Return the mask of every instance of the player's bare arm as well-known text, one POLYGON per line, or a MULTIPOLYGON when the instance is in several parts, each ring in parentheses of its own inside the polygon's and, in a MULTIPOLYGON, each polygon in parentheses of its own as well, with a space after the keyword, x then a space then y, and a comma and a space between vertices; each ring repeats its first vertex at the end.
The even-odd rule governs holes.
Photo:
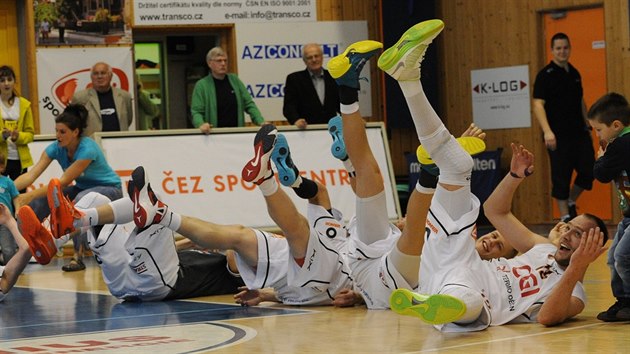
POLYGON ((531 249, 535 244, 542 243, 549 243, 549 240, 531 231, 512 214, 511 208, 514 195, 518 187, 528 176, 534 172, 534 155, 522 146, 511 143, 512 157, 510 167, 510 172, 499 184, 484 204, 484 208, 485 214, 496 229, 503 234, 506 238, 519 252, 524 253, 531 249))
POLYGON ((583 279, 589 265, 608 249, 603 246, 604 235, 598 227, 582 233, 580 244, 571 257, 570 263, 561 279, 544 303, 538 315, 538 322, 547 326, 551 326, 560 324, 582 312, 585 305, 580 299, 572 296, 572 292, 576 284, 583 279))

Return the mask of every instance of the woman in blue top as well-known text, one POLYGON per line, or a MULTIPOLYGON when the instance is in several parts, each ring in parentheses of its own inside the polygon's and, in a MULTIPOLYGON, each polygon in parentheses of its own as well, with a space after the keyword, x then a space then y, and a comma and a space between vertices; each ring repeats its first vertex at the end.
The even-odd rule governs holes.
MULTIPOLYGON (((14 181, 19 190, 30 185, 46 170, 53 160, 57 161, 64 172, 59 179, 65 195, 76 203, 80 199, 89 192, 97 192, 106 196, 113 201, 122 197, 121 181, 119 177, 108 164, 102 151, 95 141, 82 135, 87 125, 87 110, 81 105, 74 105, 70 104, 55 120, 56 124, 55 128, 57 140, 49 145, 42 154, 38 162, 28 171, 14 181)), ((43 220, 51 213, 47 201, 47 187, 42 187, 20 195, 16 204, 19 206, 29 204, 39 219, 43 220)), ((74 239, 74 256, 70 263, 61 268, 66 271, 84 270, 85 266, 82 261, 85 238, 83 235, 74 239)))

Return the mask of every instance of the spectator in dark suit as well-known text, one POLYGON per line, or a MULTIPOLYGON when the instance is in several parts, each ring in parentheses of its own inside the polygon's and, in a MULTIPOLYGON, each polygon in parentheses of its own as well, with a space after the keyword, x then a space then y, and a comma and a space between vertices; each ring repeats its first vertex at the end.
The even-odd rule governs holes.
POLYGON ((286 79, 283 109, 283 114, 289 123, 294 125, 301 129, 305 129, 308 124, 327 124, 329 119, 337 115, 339 104, 338 92, 335 81, 323 67, 323 51, 320 45, 315 43, 310 43, 303 46, 303 59, 307 69, 289 74, 286 79))

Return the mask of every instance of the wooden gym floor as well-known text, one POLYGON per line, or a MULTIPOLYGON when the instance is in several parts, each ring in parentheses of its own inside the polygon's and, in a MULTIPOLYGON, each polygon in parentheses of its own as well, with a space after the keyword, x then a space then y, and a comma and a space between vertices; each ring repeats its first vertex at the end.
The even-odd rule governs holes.
POLYGON ((452 353, 549 353, 630 353, 629 323, 602 323, 595 318, 598 312, 606 309, 613 303, 605 257, 601 256, 589 269, 585 281, 589 301, 584 312, 576 318, 560 326, 547 328, 537 324, 506 325, 479 332, 459 334, 443 334, 415 318, 400 316, 390 311, 369 311, 363 306, 341 309, 330 307, 290 307, 268 303, 258 307, 246 308, 234 305, 231 296, 218 296, 199 298, 193 300, 150 303, 122 303, 110 295, 102 281, 99 268, 92 258, 86 260, 87 271, 64 273, 59 269, 66 260, 56 259, 49 265, 30 264, 15 287, 0 306, 0 353, 201 353, 206 352, 229 353, 293 353, 297 352, 338 353, 414 353, 429 352, 452 353))

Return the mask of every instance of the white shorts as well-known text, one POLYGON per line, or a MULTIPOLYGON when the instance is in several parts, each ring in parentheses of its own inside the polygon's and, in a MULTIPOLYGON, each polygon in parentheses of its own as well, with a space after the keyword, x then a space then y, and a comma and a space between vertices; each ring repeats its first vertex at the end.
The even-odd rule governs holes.
POLYGON ((370 198, 357 198, 357 215, 351 219, 348 225, 350 236, 349 252, 348 257, 356 291, 360 293, 369 309, 388 309, 391 292, 398 288, 413 289, 391 263, 388 256, 400 237, 401 233, 399 229, 388 221, 387 215, 385 194, 382 192, 370 198), (366 239, 379 240, 368 245, 364 242, 366 239), (377 233, 367 237, 361 235, 366 232, 377 233))
POLYGON ((254 229, 256 235, 258 247, 258 260, 256 268, 251 267, 242 259, 238 253, 235 253, 237 265, 241 278, 249 289, 273 288, 278 292, 287 287, 287 260, 289 257, 289 250, 287 241, 284 237, 274 234, 254 229))
POLYGON ((156 301, 164 299, 176 285, 179 269, 179 261, 174 244, 174 235, 172 231, 160 225, 153 225, 136 235, 136 229, 133 223, 122 225, 104 225, 96 240, 92 230, 88 231, 88 243, 101 267, 103 278, 113 296, 123 299, 138 299, 144 301, 156 301))
POLYGON ((476 222, 481 202, 471 193, 472 210, 463 215, 459 220, 452 220, 437 198, 433 198, 427 217, 425 239, 422 251, 420 271, 420 292, 433 294, 437 293, 443 284, 444 276, 449 270, 462 266, 469 267, 476 262, 482 262, 476 250, 472 235, 476 230, 476 222))
POLYGON ((307 211, 307 217, 310 227, 310 235, 304 263, 300 268, 293 258, 289 258, 288 282, 291 287, 310 288, 320 293, 320 298, 330 304, 337 293, 343 289, 352 287, 352 280, 347 260, 348 236, 347 230, 341 221, 342 217, 338 210, 333 210, 333 217, 325 208, 309 203, 307 211))
MULTIPOLYGON (((95 236, 95 228, 89 228, 87 232, 88 244, 101 268, 104 281, 113 296, 122 299, 135 299, 145 301, 155 301, 164 299, 171 291, 177 282, 179 269, 179 262, 174 243, 174 232, 160 225, 153 225, 145 229, 137 236, 134 223, 129 223, 122 225, 105 224, 100 230, 99 234, 95 236)), ((94 192, 85 195, 76 205, 78 210, 95 207, 109 203, 109 198, 94 192)))
MULTIPOLYGON (((483 267, 481 258, 476 250, 473 235, 476 231, 476 221, 479 213, 480 203, 476 196, 470 194, 472 209, 457 220, 452 219, 437 198, 433 198, 427 217, 427 225, 421 259, 419 285, 419 292, 426 294, 436 294, 441 293, 446 285, 458 285, 478 291, 475 279, 477 272, 471 270, 483 267)), ((489 326, 489 311, 485 306, 482 314, 477 321, 467 325, 461 326, 451 323, 435 327, 441 330, 449 332, 472 331, 481 330, 489 326)))
POLYGON ((412 290, 416 290, 404 278, 398 271, 390 261, 389 256, 396 244, 401 234, 400 230, 395 226, 391 224, 389 233, 385 239, 375 242, 370 245, 366 245, 355 236, 355 228, 356 220, 352 219, 349 226, 351 236, 349 256, 350 266, 354 280, 355 290, 360 293, 369 309, 390 309, 389 298, 393 290, 400 288, 406 288, 412 290))
MULTIPOLYGON (((258 230, 254 230, 257 236, 258 248, 258 261, 256 269, 251 267, 236 253, 236 260, 241 277, 249 289, 259 289, 269 287, 275 288, 277 298, 284 304, 291 305, 332 305, 332 297, 319 282, 313 279, 345 279, 336 274, 326 274, 323 270, 319 273, 306 270, 308 263, 305 259, 305 266, 300 268, 290 255, 288 244, 284 237, 258 230), (288 286, 290 269, 291 269, 293 281, 304 286, 288 286), (307 279, 310 275, 312 279, 307 279)), ((321 248, 316 245, 312 247, 311 242, 319 238, 313 236, 313 231, 309 240, 308 251, 315 249, 316 254, 324 254, 321 248)), ((332 271, 338 267, 320 267, 332 271)), ((318 257, 314 260, 318 265, 322 258, 318 257)), ((315 271, 316 267, 314 262, 310 269, 315 271)), ((343 283, 348 288, 352 285, 343 283)), ((331 216, 326 212, 326 218, 331 216)))

